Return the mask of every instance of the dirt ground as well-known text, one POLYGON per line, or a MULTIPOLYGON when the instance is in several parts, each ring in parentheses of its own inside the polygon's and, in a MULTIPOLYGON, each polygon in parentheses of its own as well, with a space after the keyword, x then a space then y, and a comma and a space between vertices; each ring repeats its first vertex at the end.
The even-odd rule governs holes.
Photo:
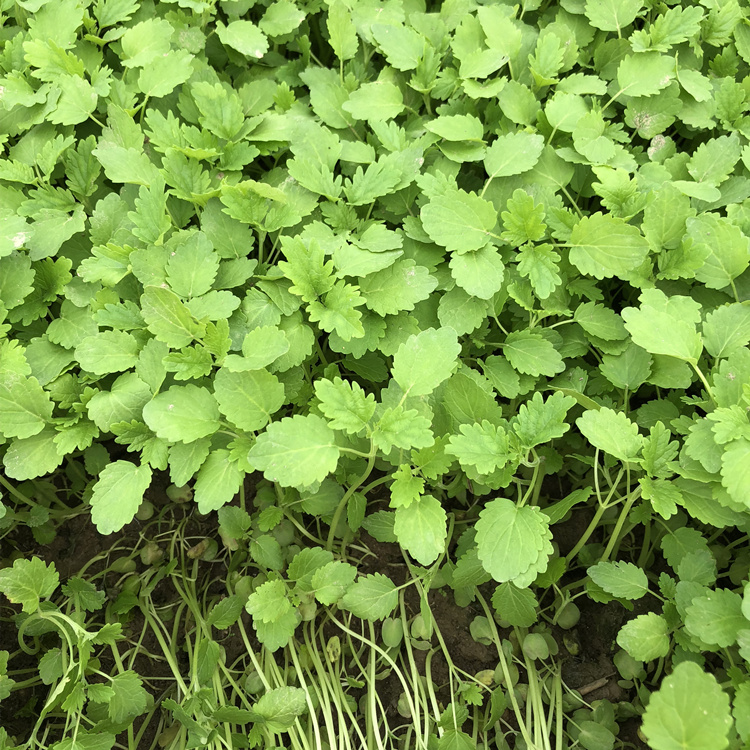
MULTIPOLYGON (((572 631, 553 632, 560 645, 563 681, 572 689, 584 691, 588 702, 603 698, 615 702, 629 699, 617 682, 618 676, 612 660, 614 639, 619 628, 630 615, 617 602, 604 606, 580 598, 581 620, 572 631), (569 654, 563 644, 563 634, 581 645, 575 657, 569 654)), ((75 574, 94 556, 111 548, 115 543, 127 548, 137 544, 143 524, 135 521, 117 534, 104 537, 98 534, 86 514, 63 523, 51 544, 43 546, 37 544, 26 528, 1 542, 0 557, 6 557, 16 548, 26 556, 37 555, 47 563, 54 562, 62 581, 75 574)), ((457 606, 448 587, 429 593, 429 605, 455 665, 469 674, 496 667, 497 661, 494 649, 474 641, 468 632, 472 618, 485 613, 478 603, 463 607, 457 606)), ((46 685, 41 688, 15 691, 1 706, 2 726, 13 736, 22 741, 47 692, 46 685)), ((362 542, 375 554, 364 558, 362 573, 381 572, 399 584, 405 580, 407 571, 400 548, 394 544, 382 544, 363 533, 362 542)), ((158 680, 171 672, 162 659, 148 657, 161 654, 159 644, 148 629, 133 667, 156 698, 165 685, 158 680)), ((570 548, 588 522, 586 509, 573 514, 572 520, 555 527, 555 538, 563 554, 570 548)), ((394 676, 378 683, 378 694, 395 724, 402 723, 396 708, 402 687, 394 676)), ((446 705, 449 701, 449 675, 447 663, 438 651, 431 663, 433 681, 438 687, 438 699, 446 705)), ((6 602, 0 609, 3 619, 0 629, 0 649, 18 651, 15 626, 6 620, 12 613, 6 602)), ((215 516, 201 517, 188 504, 183 511, 192 514, 191 527, 196 534, 212 532, 216 526, 215 516)), ((646 748, 637 735, 637 719, 622 724, 619 739, 630 747, 646 748)), ((228 630, 223 640, 227 653, 227 660, 230 664, 243 648, 240 636, 228 630)), ((159 730, 158 711, 146 731, 141 747, 149 748, 159 730)), ((127 624, 128 634, 139 637, 143 624, 142 615, 136 611, 127 624)), ((165 580, 153 594, 165 604, 176 594, 165 580)), ((36 667, 36 657, 23 655, 12 660, 12 669, 36 667)), ((407 615, 416 614, 420 605, 412 586, 406 596, 407 615)), ((420 672, 424 667, 425 651, 414 650, 420 672)), ((117 596, 112 581, 104 582, 109 597, 117 596)), ((115 669, 110 657, 102 660, 102 670, 115 669)), ((248 616, 246 632, 254 634, 248 616)), ((493 588, 488 584, 486 599, 490 598, 493 588)), ((97 573, 95 565, 87 573, 97 573)))

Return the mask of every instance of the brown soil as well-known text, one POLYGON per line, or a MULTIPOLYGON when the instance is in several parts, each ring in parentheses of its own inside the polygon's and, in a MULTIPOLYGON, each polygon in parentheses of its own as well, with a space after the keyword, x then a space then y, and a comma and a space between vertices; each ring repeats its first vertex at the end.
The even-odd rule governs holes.
MULTIPOLYGON (((615 702, 629 699, 617 682, 618 676, 612 660, 615 635, 629 615, 619 604, 599 605, 582 598, 577 600, 582 614, 579 625, 572 631, 555 633, 563 662, 562 678, 569 688, 584 691, 587 703, 603 698, 615 702), (569 656, 563 644, 563 635, 578 642, 582 648, 576 656, 569 656)), ((97 533, 86 513, 63 523, 51 545, 39 546, 25 528, 1 542, 0 557, 6 557, 16 548, 26 556, 37 555, 47 562, 54 562, 62 581, 75 574, 94 556, 109 549, 114 545, 131 548, 137 544, 144 524, 135 521, 118 534, 104 537, 97 533)), ((478 603, 464 607, 456 606, 451 590, 446 588, 429 592, 430 608, 455 666, 469 675, 497 666, 495 649, 475 642, 468 632, 471 620, 485 613, 478 603)), ((2 705, 2 726, 20 741, 24 740, 32 717, 47 695, 47 687, 15 691, 2 705)), ((161 649, 153 633, 147 628, 133 667, 158 701, 169 682, 160 681, 172 673, 161 656, 161 649)), ((406 580, 408 571, 399 546, 392 544, 381 544, 364 533, 361 540, 375 554, 362 559, 361 570, 365 573, 381 572, 398 584, 406 580)), ((572 514, 571 520, 555 527, 555 539, 563 554, 571 548, 589 521, 586 508, 572 514)), ((429 664, 439 701, 444 707, 450 703, 449 668, 439 649, 429 664)), ((403 687, 394 674, 376 686, 381 700, 396 725, 402 722, 396 708, 403 687)), ((215 516, 202 517, 189 505, 183 510, 191 514, 188 530, 191 536, 215 532, 215 516)), ((220 635, 230 665, 245 648, 237 633, 230 630, 220 635)), ((149 748, 165 726, 158 710, 152 718, 139 747, 149 748)), ((637 720, 621 724, 620 740, 635 748, 646 748, 637 737, 637 720)), ((0 629, 0 649, 17 652, 16 628, 7 622, 0 629)), ((136 642, 143 628, 143 616, 135 611, 127 623, 126 634, 136 642)), ((154 599, 167 606, 176 596, 167 580, 154 591, 154 599)), ((420 612, 415 586, 406 590, 405 600, 408 618, 420 612)), ((35 668, 37 657, 21 654, 12 660, 12 669, 35 668)), ((427 651, 415 650, 414 656, 420 675, 425 673, 427 651)), ((102 659, 102 672, 115 669, 110 653, 105 649, 102 659)), ((157 488, 150 497, 155 504, 163 503, 163 488, 157 488)), ((97 583, 113 596, 114 579, 97 583)), ((245 629, 257 647, 249 617, 244 616, 245 629)), ((104 568, 104 562, 87 570, 90 575, 104 568)), ((5 619, 13 613, 7 605, 1 611, 5 619)), ((184 663, 188 657, 180 650, 177 657, 184 663)), ((489 585, 484 597, 489 600, 493 589, 489 585)), ((127 746, 127 737, 118 738, 122 746, 127 746)), ((504 718, 512 723, 509 711, 504 718)), ((121 654, 129 647, 121 645, 121 654)))

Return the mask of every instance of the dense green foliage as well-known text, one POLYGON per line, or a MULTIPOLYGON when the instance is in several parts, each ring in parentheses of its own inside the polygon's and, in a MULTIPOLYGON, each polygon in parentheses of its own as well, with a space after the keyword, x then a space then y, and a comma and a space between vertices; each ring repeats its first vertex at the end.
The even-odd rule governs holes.
MULTIPOLYGON (((750 742, 750 510, 750 118, 750 9, 738 1, 577 0, 510 2, 395 0, 0 0, 0 378, 1 534, 29 525, 39 543, 49 542, 62 519, 85 510, 101 535, 117 534, 145 510, 144 497, 160 472, 168 472, 172 496, 215 516, 230 574, 252 573, 253 580, 206 614, 190 596, 190 611, 229 628, 247 611, 265 654, 296 647, 313 618, 379 623, 395 654, 404 635, 403 587, 417 586, 423 605, 414 639, 434 638, 426 592, 444 587, 464 607, 491 587, 491 604, 471 635, 498 644, 499 673, 483 731, 514 747, 614 747, 618 718, 645 713, 642 731, 653 750, 720 750, 750 742), (633 697, 616 717, 610 704, 578 709, 563 725, 560 673, 549 625, 575 624, 580 596, 599 603, 647 601, 617 634, 619 676, 633 697), (379 542, 402 546, 412 577, 401 587, 382 572, 364 572, 346 553, 363 528, 379 542), (516 690, 517 669, 491 617, 515 630, 527 692, 516 690), (561 550, 555 527, 572 516, 585 519, 575 543, 561 550), (498 723, 507 704, 517 724, 498 723)), ((58 750, 106 747, 151 700, 136 673, 122 664, 110 684, 86 681, 93 644, 117 651, 118 624, 86 625, 104 596, 84 577, 69 579, 57 601, 59 574, 36 557, 0 569, 0 591, 24 609, 14 617, 27 636, 59 631, 63 646, 44 654, 50 708, 69 716, 58 750)), ((204 747, 230 726, 246 726, 253 744, 288 730, 305 737, 310 685, 264 682, 267 693, 252 705, 210 704, 219 650, 208 623, 194 654, 195 680, 162 702, 193 747, 204 747)), ((461 731, 471 706, 482 706, 481 679, 459 690, 446 719, 429 687, 433 728, 416 731, 420 748, 474 748, 478 734, 461 731)), ((140 558, 169 578, 179 557, 145 547, 140 558)), ((0 699, 12 694, 14 680, 0 676, 0 699)))

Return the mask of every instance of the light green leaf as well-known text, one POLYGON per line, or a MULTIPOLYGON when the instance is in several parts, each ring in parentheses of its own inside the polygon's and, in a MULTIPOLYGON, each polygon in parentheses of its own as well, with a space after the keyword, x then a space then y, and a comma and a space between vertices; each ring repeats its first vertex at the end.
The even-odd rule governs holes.
POLYGON ((538 602, 533 592, 529 589, 521 589, 509 582, 505 582, 496 588, 492 598, 492 603, 499 617, 513 626, 527 628, 532 626, 537 620, 538 602))
POLYGON ((709 354, 718 359, 729 356, 733 352, 746 346, 750 340, 750 308, 737 303, 733 303, 719 307, 706 315, 702 333, 704 345, 709 354))
POLYGON ((232 48, 246 57, 256 60, 261 59, 268 49, 268 41, 264 33, 253 23, 247 20, 233 20, 226 26, 220 23, 216 24, 216 32, 222 44, 232 48))
POLYGON ((133 519, 143 499, 143 495, 151 482, 152 474, 151 468, 145 464, 138 466, 128 461, 118 460, 108 465, 100 472, 98 480, 94 486, 91 498, 91 518, 100 534, 107 535, 120 530, 133 519))
POLYGON ((455 368, 460 349, 455 331, 450 328, 428 329, 410 337, 399 348, 393 358, 392 375, 405 394, 413 396, 422 396, 431 393, 438 385, 449 377, 455 368))
POLYGON ((339 560, 329 562, 315 570, 312 575, 311 584, 316 599, 326 606, 330 606, 338 602, 345 592, 354 581, 357 574, 357 567, 339 560))
POLYGON ((484 568, 497 581, 501 583, 517 579, 535 567, 540 556, 551 536, 548 525, 548 519, 538 508, 531 506, 517 507, 510 499, 498 498, 487 503, 481 512, 475 526, 479 558, 484 568))
POLYGON ((731 443, 722 454, 721 461, 721 468, 722 484, 733 500, 744 505, 750 504, 750 440, 743 438, 731 443))
POLYGON ((339 456, 339 450, 335 440, 335 435, 326 422, 320 417, 311 414, 306 416, 298 415, 272 423, 258 438, 256 443, 250 451, 249 460, 257 469, 263 471, 267 480, 277 482, 283 486, 305 487, 321 481, 336 468, 339 456))
POLYGON ((667 656, 670 646, 667 621, 657 613, 651 612, 637 617, 625 624, 617 636, 617 644, 626 651, 633 659, 646 662, 667 656))
POLYGON ((171 254, 166 266, 166 275, 167 281, 172 290, 184 298, 198 297, 208 292, 211 288, 219 268, 219 257, 212 249, 210 240, 201 232, 194 234, 183 244, 176 248, 171 254))
POLYGON ((75 355, 84 370, 99 375, 128 370, 136 364, 138 357, 138 342, 132 335, 124 331, 103 331, 83 339, 75 349, 75 355))
POLYGON ((484 160, 485 169, 490 178, 509 176, 523 173, 533 168, 538 162, 544 147, 544 138, 540 135, 518 131, 499 136, 487 150, 484 160))
POLYGON ((634 343, 653 354, 665 355, 688 361, 698 361, 702 350, 702 340, 696 329, 696 324, 700 319, 700 305, 691 298, 677 295, 668 297, 658 289, 646 289, 640 294, 641 308, 626 308, 621 312, 626 328, 631 335, 634 343))
POLYGON ((358 48, 358 39, 349 8, 340 0, 336 0, 328 7, 327 27, 329 35, 329 42, 339 60, 343 61, 348 60, 356 55, 358 48))
POLYGON ((178 296, 173 291, 155 286, 147 286, 141 298, 141 313, 150 331, 161 341, 174 348, 182 348, 193 342, 194 338, 201 338, 205 332, 205 326, 195 321, 190 313, 178 296))
POLYGON ((570 425, 565 421, 568 412, 576 403, 575 399, 560 392, 556 392, 545 400, 540 392, 536 392, 532 398, 520 407, 513 428, 524 448, 528 449, 561 437, 570 429, 570 425))
POLYGON ((157 436, 170 442, 183 442, 188 443, 210 435, 220 428, 220 416, 216 398, 206 389, 191 384, 184 386, 173 386, 166 391, 155 396, 143 409, 143 419, 148 426, 157 436))
POLYGON ((654 51, 650 51, 634 55, 628 55, 622 59, 617 71, 617 80, 624 94, 631 97, 652 96, 668 86, 676 75, 676 62, 674 58, 654 51))
POLYGON ((528 330, 510 332, 503 345, 503 352, 513 368, 519 373, 534 376, 545 375, 551 377, 563 371, 565 367, 561 356, 551 343, 540 334, 528 330))
POLYGON ((404 109, 403 97, 399 88, 389 81, 377 81, 370 83, 366 83, 350 95, 348 101, 343 103, 342 108, 351 114, 356 120, 385 121, 397 117, 404 109))
POLYGON ((729 707, 729 697, 722 689, 713 675, 705 673, 695 662, 687 660, 678 664, 670 676, 664 679, 659 690, 652 694, 643 717, 642 730, 653 750, 724 750, 729 744, 727 736, 732 723, 729 707))
POLYGON ((221 367, 214 377, 214 394, 220 410, 231 422, 242 430, 257 431, 266 426, 272 415, 281 408, 285 400, 284 386, 280 383, 277 377, 264 370, 241 372, 233 372, 221 367))
POLYGON ((398 604, 398 591, 394 583, 380 572, 359 577, 358 581, 350 587, 340 602, 340 606, 360 618, 371 621, 382 620, 389 616, 398 604))
POLYGON ((639 432, 637 424, 633 423, 623 412, 617 412, 605 406, 598 410, 588 410, 576 420, 576 424, 581 432, 593 446, 623 461, 636 461, 644 444, 644 438, 639 432))
POLYGON ((412 502, 406 506, 397 508, 395 514, 394 531, 399 543, 420 565, 429 566, 444 552, 447 533, 447 515, 439 500, 431 495, 424 495, 419 500, 412 502))
POLYGON ((648 591, 648 579, 645 572, 634 564, 627 562, 600 562, 589 568, 587 572, 592 581, 613 596, 629 600, 635 600, 643 597, 648 591))
POLYGON ((0 434, 7 438, 25 438, 30 437, 40 432, 52 415, 53 404, 47 392, 45 392, 34 377, 14 378, 7 377, 0 380, 0 434))
POLYGON ((165 20, 160 18, 152 18, 141 22, 127 29, 120 39, 120 43, 123 55, 122 64, 127 67, 144 67, 152 62, 158 56, 168 53, 170 49, 170 41, 175 29, 165 20))
POLYGON ((210 453, 198 471, 194 487, 194 497, 200 513, 207 514, 214 510, 217 510, 228 503, 238 494, 244 475, 236 461, 232 461, 228 449, 217 449, 210 453))
POLYGON ((570 239, 570 260, 582 273, 601 279, 615 277, 621 278, 640 266, 648 254, 649 250, 648 243, 637 228, 614 216, 597 213, 583 217, 573 228, 570 239))
POLYGON ((452 275, 458 285, 469 295, 485 300, 489 299, 502 288, 505 271, 504 264, 497 250, 490 246, 485 246, 477 250, 460 254, 455 252, 452 256, 449 263, 452 275))
POLYGON ((473 466, 481 474, 489 474, 496 470, 505 466, 510 457, 508 446, 508 435, 502 427, 498 427, 485 420, 478 424, 464 424, 459 427, 461 435, 452 435, 444 452, 457 457, 462 466, 473 466))
POLYGON ((480 249, 490 241, 489 233, 494 229, 497 222, 497 213, 492 203, 464 190, 451 190, 433 198, 421 210, 421 216, 424 229, 433 241, 451 251, 462 253, 480 249))
POLYGON ((643 6, 642 0, 590 0, 586 0, 584 11, 592 26, 605 31, 617 32, 619 37, 621 31, 632 23, 643 6))
POLYGON ((263 695, 253 708, 254 712, 263 717, 263 725, 271 732, 283 732, 290 728, 298 717, 303 715, 307 710, 307 703, 305 691, 301 688, 285 686, 273 689, 263 695))
POLYGON ((320 411, 330 420, 329 425, 334 429, 340 429, 352 434, 360 432, 368 423, 374 413, 376 405, 374 395, 366 393, 356 381, 348 382, 344 381, 340 378, 336 378, 332 381, 323 378, 314 383, 316 395, 320 401, 320 411))
POLYGON ((37 610, 41 599, 46 599, 52 595, 59 585, 59 576, 53 563, 46 564, 36 556, 28 560, 22 558, 16 559, 11 567, 0 570, 0 591, 7 597, 10 602, 21 605, 24 612, 32 613, 37 610))

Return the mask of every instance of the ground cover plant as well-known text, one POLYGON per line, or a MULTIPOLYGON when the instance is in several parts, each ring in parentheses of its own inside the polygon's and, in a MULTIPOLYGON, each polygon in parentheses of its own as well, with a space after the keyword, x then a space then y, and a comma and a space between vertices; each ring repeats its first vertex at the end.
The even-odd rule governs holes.
POLYGON ((750 744, 750 348, 750 12, 739 0, 501 2, 397 0, 0 0, 0 511, 2 622, 0 646, 0 748, 430 748, 723 750, 750 744))

